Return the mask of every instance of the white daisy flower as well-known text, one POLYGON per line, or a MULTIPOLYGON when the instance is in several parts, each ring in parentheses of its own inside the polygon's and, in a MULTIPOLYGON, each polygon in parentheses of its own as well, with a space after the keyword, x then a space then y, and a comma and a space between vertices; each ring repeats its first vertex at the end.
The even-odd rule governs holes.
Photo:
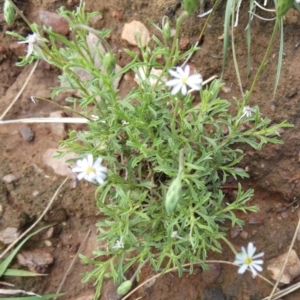
POLYGON ((181 91, 182 95, 186 95, 188 91, 187 92, 187 86, 192 89, 188 90, 191 92, 196 90, 200 90, 202 87, 202 82, 203 82, 201 74, 197 73, 190 75, 190 68, 187 64, 183 70, 181 67, 176 67, 176 71, 172 70, 169 70, 169 73, 175 78, 168 81, 166 83, 167 86, 172 87, 171 94, 175 95, 176 94, 180 91, 181 91))
POLYGON ((245 117, 247 118, 251 116, 255 111, 255 108, 251 108, 250 106, 246 106, 244 107, 243 108, 243 113, 239 119, 238 122, 243 118, 245 117))
POLYGON ((174 239, 176 238, 182 240, 184 240, 184 238, 183 238, 180 236, 179 236, 177 231, 173 231, 171 234, 171 238, 175 238, 174 239))
POLYGON ((118 239, 112 248, 113 249, 122 249, 124 248, 123 237, 122 235, 119 240, 118 239))
POLYGON ((79 160, 75 163, 78 165, 71 169, 74 173, 79 173, 77 176, 78 180, 84 179, 88 181, 93 183, 97 182, 101 185, 103 185, 106 178, 107 168, 101 165, 102 159, 100 156, 94 163, 92 154, 88 154, 86 158, 79 160))
POLYGON ((31 34, 30 33, 24 41, 20 41, 17 43, 21 44, 28 43, 27 53, 26 58, 27 58, 32 54, 36 47, 37 48, 38 48, 40 43, 43 41, 47 40, 42 38, 37 34, 35 33, 31 34))
POLYGON ((261 259, 256 259, 263 256, 264 254, 262 251, 261 253, 254 255, 256 248, 251 241, 248 245, 247 250, 243 247, 241 248, 242 252, 237 254, 234 262, 235 264, 240 265, 240 267, 238 271, 239 274, 243 274, 248 268, 252 273, 252 274, 254 278, 257 274, 257 270, 259 272, 263 270, 261 266, 259 266, 263 264, 263 260, 261 259))

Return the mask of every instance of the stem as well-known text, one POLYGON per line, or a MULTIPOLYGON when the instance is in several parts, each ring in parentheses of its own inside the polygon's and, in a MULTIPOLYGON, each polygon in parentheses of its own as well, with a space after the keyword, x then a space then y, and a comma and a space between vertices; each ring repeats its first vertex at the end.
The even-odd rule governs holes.
MULTIPOLYGON (((176 47, 178 43, 178 38, 181 24, 183 20, 189 14, 185 11, 183 11, 183 12, 179 17, 176 22, 176 30, 172 46, 171 51, 166 62, 165 67, 164 67, 155 84, 153 87, 153 91, 155 91, 157 87, 158 84, 165 73, 168 68, 169 70, 172 59, 175 59, 174 54, 176 47)), ((173 62, 174 64, 174 61, 173 62)))
POLYGON ((255 86, 260 75, 267 62, 267 59, 270 53, 271 47, 274 41, 275 36, 277 32, 279 25, 280 19, 278 16, 276 19, 275 26, 274 26, 271 38, 266 52, 262 62, 255 76, 250 89, 249 92, 245 96, 244 102, 245 100, 245 105, 247 105, 247 104, 255 86))

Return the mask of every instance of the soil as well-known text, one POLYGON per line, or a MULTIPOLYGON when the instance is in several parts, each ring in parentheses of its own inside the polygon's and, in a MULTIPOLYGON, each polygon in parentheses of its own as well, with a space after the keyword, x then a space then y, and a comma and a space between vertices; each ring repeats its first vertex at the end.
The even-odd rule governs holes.
MULTIPOLYGON (((267 65, 260 78, 249 104, 253 106, 258 105, 264 116, 270 118, 274 124, 286 120, 295 126, 280 133, 285 145, 265 145, 261 151, 245 149, 246 155, 241 165, 249 170, 250 179, 242 182, 243 188, 254 188, 256 192, 250 205, 258 205, 259 213, 238 214, 246 222, 242 232, 233 238, 228 230, 228 238, 238 248, 252 241, 259 251, 264 251, 266 266, 269 260, 287 251, 292 239, 298 221, 297 210, 300 193, 300 151, 300 120, 299 92, 300 74, 300 47, 295 47, 299 40, 300 13, 295 9, 290 9, 284 21, 284 57, 279 85, 274 99, 273 92, 279 47, 279 34, 276 39, 267 65)), ((53 134, 50 124, 30 124, 34 134, 34 141, 26 142, 18 132, 20 125, 0 125, 0 179, 9 174, 14 174, 18 179, 10 184, 0 180, 0 231, 10 226, 24 230, 37 219, 64 178, 43 163, 43 156, 48 148, 57 148, 62 137, 53 134)), ((54 262, 48 270, 48 276, 22 279, 14 278, 14 283, 18 288, 42 294, 55 293, 79 247, 90 229, 88 240, 80 252, 91 258, 94 249, 99 246, 96 241, 97 232, 95 224, 99 218, 94 197, 95 187, 82 181, 75 189, 69 182, 61 189, 56 200, 40 225, 55 224, 53 235, 45 242, 41 234, 25 245, 24 249, 44 249, 54 257, 54 262)), ((228 265, 213 266, 211 273, 206 273, 196 267, 193 274, 184 274, 180 279, 176 273, 164 275, 145 288, 141 289, 129 299, 159 299, 262 299, 270 294, 271 287, 257 277, 253 279, 250 274, 238 275, 235 267, 228 265), (219 273, 218 277, 208 281, 208 277, 219 273)), ((99 1, 86 0, 87 11, 100 11, 104 17, 97 26, 112 29, 109 42, 118 56, 118 63, 123 67, 129 60, 123 49, 127 48, 136 49, 120 39, 123 24, 135 19, 144 23, 151 32, 156 33, 146 19, 159 23, 167 12, 173 25, 181 9, 174 11, 176 0, 121 0, 99 1)), ((26 35, 29 31, 20 17, 12 26, 7 26, 0 15, 0 115, 11 102, 28 76, 32 66, 21 68, 15 65, 18 60, 15 39, 5 34, 8 29, 26 35)), ((251 74, 248 79, 246 75, 247 53, 245 28, 248 21, 248 1, 243 1, 240 11, 239 24, 234 30, 237 56, 244 90, 249 89, 267 47, 275 23, 254 18, 252 23, 251 74)), ((34 95, 45 98, 50 98, 50 87, 58 86, 57 71, 41 62, 21 96, 5 116, 5 120, 34 117, 45 117, 58 108, 46 102, 31 103, 30 96, 34 95)), ((223 46, 222 42, 223 22, 226 1, 222 2, 209 23, 200 49, 191 59, 191 63, 202 75, 204 79, 221 74, 223 46)), ((65 281, 62 291, 66 294, 59 299, 75 299, 81 296, 93 295, 93 283, 81 283, 83 273, 92 270, 92 266, 83 264, 78 258, 65 281)), ((62 5, 74 10, 78 1, 28 0, 21 3, 16 2, 31 22, 41 23, 37 15, 40 10, 56 11, 62 5)), ((223 79, 228 89, 219 95, 228 100, 241 97, 231 54, 229 55, 223 79)), ((197 18, 196 13, 184 21, 181 39, 191 44, 196 42, 205 20, 197 18)), ((116 299, 115 286, 108 280, 104 285, 101 299, 116 299)), ((223 254, 209 253, 209 259, 234 260, 232 253, 225 244, 223 254)), ((140 283, 153 275, 152 270, 145 266, 140 277, 140 283)), ((288 300, 300 299, 300 290, 284 298, 288 300)), ((124 94, 130 87, 123 79, 119 87, 124 94)), ((65 105, 64 94, 55 99, 57 103, 65 105)), ((68 129, 81 129, 85 126, 68 125, 68 129)), ((294 248, 300 254, 300 242, 296 241, 294 248)), ((205 11, 212 6, 208 0, 204 6, 205 11)), ((22 268, 15 260, 12 267, 22 268)), ((265 266, 263 274, 270 278, 265 266)), ((267 18, 267 13, 259 12, 267 18)), ((268 3, 270 9, 274 3, 268 3)), ((3 278, 8 282, 12 278, 3 278)))

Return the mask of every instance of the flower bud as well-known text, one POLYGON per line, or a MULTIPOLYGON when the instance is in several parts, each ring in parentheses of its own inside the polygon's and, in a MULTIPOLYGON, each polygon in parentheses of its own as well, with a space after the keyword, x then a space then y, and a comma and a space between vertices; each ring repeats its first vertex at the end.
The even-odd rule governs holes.
POLYGON ((130 280, 126 280, 128 281, 125 281, 118 287, 117 292, 118 295, 122 296, 128 293, 132 286, 132 281, 130 280))
POLYGON ((168 215, 169 215, 173 212, 177 205, 181 196, 182 187, 181 178, 181 174, 179 173, 175 179, 174 179, 169 188, 166 195, 165 202, 165 208, 168 215))
POLYGON ((277 8, 276 10, 277 16, 281 18, 282 17, 284 16, 293 5, 294 4, 294 0, 278 0, 277 8))
POLYGON ((167 21, 164 26, 163 29, 163 36, 166 42, 167 40, 167 43, 170 39, 171 35, 171 31, 169 22, 167 21))
POLYGON ((194 12, 197 8, 199 4, 199 0, 183 0, 183 5, 184 9, 189 15, 193 13, 194 13, 194 12))
POLYGON ((5 0, 3 10, 4 18, 8 25, 10 25, 14 22, 15 16, 15 11, 14 7, 9 0, 5 0))
POLYGON ((104 55, 103 59, 103 63, 102 61, 105 70, 107 74, 111 74, 115 69, 116 61, 115 57, 112 53, 108 52, 104 55))

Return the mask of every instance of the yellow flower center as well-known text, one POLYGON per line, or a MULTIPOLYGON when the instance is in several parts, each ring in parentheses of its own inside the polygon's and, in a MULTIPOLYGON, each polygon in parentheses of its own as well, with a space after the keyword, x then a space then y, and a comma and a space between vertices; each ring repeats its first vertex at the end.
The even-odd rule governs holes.
POLYGON ((88 167, 87 169, 86 167, 86 173, 88 174, 96 172, 94 171, 96 170, 92 167, 88 167))
POLYGON ((181 80, 183 84, 186 84, 188 78, 186 77, 181 77, 181 80))
POLYGON ((250 265, 252 262, 252 258, 251 257, 247 257, 245 260, 245 264, 250 265))

